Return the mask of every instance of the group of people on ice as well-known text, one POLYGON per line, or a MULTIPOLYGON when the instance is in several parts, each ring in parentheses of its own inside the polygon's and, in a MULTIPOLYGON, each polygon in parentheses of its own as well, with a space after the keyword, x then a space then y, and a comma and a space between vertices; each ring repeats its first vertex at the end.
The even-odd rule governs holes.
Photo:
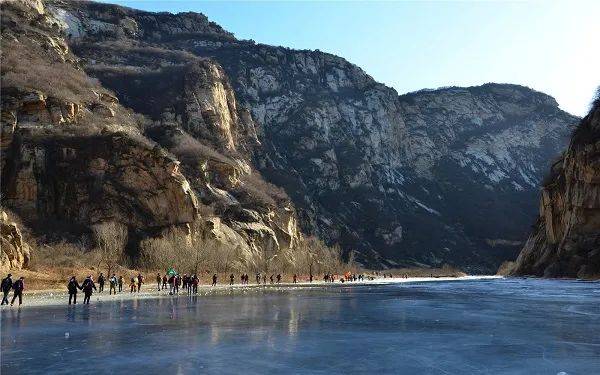
POLYGON ((10 306, 13 306, 14 302, 18 298, 20 306, 22 303, 22 294, 25 288, 24 281, 24 277, 21 276, 20 278, 13 282, 12 278, 12 274, 9 273, 8 276, 1 281, 0 289, 3 294, 1 305, 9 304, 8 298, 11 290, 13 290, 13 297, 10 303, 10 306))
MULTIPOLYGON (((98 280, 98 288, 97 288, 92 276, 88 275, 80 285, 74 275, 68 280, 67 288, 69 295, 69 304, 76 304, 77 296, 78 291, 83 291, 84 295, 84 304, 89 304, 90 298, 94 291, 103 292, 107 280, 103 273, 100 273, 98 280)), ((124 278, 120 275, 113 274, 108 280, 109 288, 109 295, 113 294, 115 295, 123 291, 124 278)), ((139 272, 138 275, 131 277, 129 285, 130 287, 130 293, 139 292, 144 282, 144 278, 139 272)))
MULTIPOLYGON (((113 274, 108 279, 101 272, 97 280, 97 287, 92 275, 88 275, 80 285, 74 275, 68 281, 67 288, 69 296, 68 305, 77 304, 77 295, 80 290, 84 293, 83 304, 89 304, 91 297, 95 291, 102 293, 107 282, 109 286, 109 295, 123 292, 124 276, 113 274)), ((157 274, 156 279, 158 291, 169 289, 169 295, 178 295, 181 287, 188 294, 197 294, 200 280, 196 274, 189 274, 180 275, 171 269, 165 275, 157 274)), ((13 290, 13 297, 10 303, 11 307, 16 299, 22 304, 22 298, 24 287, 24 276, 13 282, 11 273, 2 280, 0 288, 3 294, 2 305, 9 304, 9 293, 13 290)), ((143 275, 139 272, 138 275, 131 277, 129 283, 130 293, 140 292, 144 281, 143 275)), ((365 276, 346 273, 339 278, 339 282, 356 281, 363 281, 365 276)), ((282 279, 282 274, 271 274, 268 278, 270 284, 281 283, 282 279)), ((256 273, 256 283, 267 285, 267 274, 256 273)), ((322 279, 326 282, 336 282, 336 275, 327 273, 322 279)), ((245 273, 240 275, 240 281, 242 285, 249 285, 249 275, 245 273)), ((212 276, 212 286, 216 286, 219 278, 215 272, 212 276)), ((229 276, 229 285, 234 285, 236 276, 232 272, 229 276)), ((298 275, 293 273, 293 284, 298 283, 298 275)), ((309 282, 313 281, 312 272, 309 276, 309 282)))
MULTIPOLYGON (((172 274, 165 274, 162 278, 159 272, 156 277, 158 291, 166 290, 168 283, 169 295, 178 294, 180 287, 189 294, 197 294, 198 286, 200 281, 197 275, 193 274, 189 276, 186 273, 182 276, 178 274, 170 273, 172 274)), ((213 277, 213 285, 216 284, 216 274, 213 277)))

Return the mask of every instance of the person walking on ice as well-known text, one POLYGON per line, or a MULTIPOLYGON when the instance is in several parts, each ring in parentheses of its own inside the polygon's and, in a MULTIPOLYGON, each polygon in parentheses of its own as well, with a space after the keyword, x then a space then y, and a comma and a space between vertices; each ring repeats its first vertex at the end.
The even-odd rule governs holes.
POLYGON ((101 293, 102 293, 104 289, 105 279, 105 278, 102 272, 101 272, 98 278, 99 285, 99 289, 98 292, 101 293))
POLYGON ((22 303, 22 295, 24 288, 24 277, 20 277, 13 285, 13 289, 14 291, 12 300, 9 306, 13 306, 15 300, 18 296, 19 302, 19 307, 22 303))
POLYGON ((137 280, 137 292, 139 292, 141 291, 141 287, 143 283, 143 277, 141 273, 138 273, 137 280))
POLYGON ((9 305, 8 296, 13 285, 13 282, 11 278, 12 274, 9 273, 7 277, 2 280, 0 287, 3 293, 3 296, 1 304, 2 305, 7 304, 5 305, 9 305))
POLYGON ((76 304, 77 292, 77 291, 82 289, 82 286, 79 285, 77 281, 75 276, 72 276, 69 281, 67 287, 69 295, 69 300, 68 304, 71 305, 71 303, 76 304))
POLYGON ((93 292, 93 290, 97 290, 92 278, 90 274, 84 281, 82 285, 82 287, 84 294, 84 304, 89 304, 91 296, 92 296, 93 292))
POLYGON ((130 293, 132 293, 136 292, 136 277, 132 277, 130 283, 130 293))
POLYGON ((114 274, 110 277, 109 282, 109 295, 111 295, 111 292, 114 292, 115 296, 117 292, 117 286, 118 280, 115 274, 114 274))

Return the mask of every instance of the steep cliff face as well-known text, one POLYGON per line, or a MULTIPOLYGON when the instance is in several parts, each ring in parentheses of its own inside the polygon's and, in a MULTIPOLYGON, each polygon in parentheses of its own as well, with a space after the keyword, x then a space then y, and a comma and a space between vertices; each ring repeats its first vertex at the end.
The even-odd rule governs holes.
POLYGON ((28 266, 30 258, 30 248, 22 236, 19 226, 14 222, 10 220, 6 212, 0 209, 0 269, 20 269, 28 266))
POLYGON ((122 103, 154 120, 146 134, 176 154, 193 174, 199 158, 182 156, 180 142, 184 138, 215 148, 223 158, 201 159, 207 173, 229 170, 225 178, 215 176, 221 185, 197 189, 205 199, 216 194, 222 197, 224 185, 248 175, 246 165, 254 165, 267 180, 284 189, 299 210, 299 219, 304 230, 332 243, 340 243, 345 250, 359 250, 359 261, 375 267, 451 263, 479 272, 494 270, 501 261, 515 256, 526 237, 526 229, 535 216, 536 188, 550 162, 567 143, 569 128, 577 119, 560 110, 553 98, 521 86, 489 84, 478 87, 429 90, 398 96, 393 89, 376 82, 362 70, 341 58, 317 51, 299 51, 238 40, 201 15, 150 13, 102 4, 52 1, 50 7, 87 72, 115 91, 122 103))
POLYGON ((539 209, 539 219, 517 260, 512 275, 531 275, 549 277, 565 277, 596 278, 600 277, 600 100, 596 100, 590 112, 581 122, 573 134, 569 146, 561 159, 552 166, 551 174, 543 185, 539 209))
MULTIPOLYGON (((65 39, 79 20, 58 8, 36 1, 9 1, 2 3, 2 140, 1 144, 2 202, 34 227, 39 235, 52 235, 52 222, 64 222, 66 228, 84 229, 103 222, 115 221, 126 226, 129 232, 131 255, 135 255, 142 240, 163 234, 177 227, 186 228, 197 222, 216 238, 232 247, 240 249, 240 260, 251 265, 264 258, 265 252, 275 253, 293 248, 300 237, 294 208, 283 193, 275 191, 256 174, 247 155, 258 142, 253 123, 247 111, 237 108, 235 96, 223 71, 217 64, 186 54, 178 54, 184 64, 174 67, 163 92, 153 82, 162 82, 164 77, 144 71, 140 62, 138 85, 129 86, 128 109, 121 105, 120 99, 81 69, 81 60, 74 54, 65 39)), ((8 256, 11 268, 24 265, 29 257, 13 250, 8 256)), ((134 26, 125 19, 121 23, 126 33, 134 26)), ((190 15, 190 31, 201 16, 190 15)), ((102 30, 102 25, 87 25, 102 30)))

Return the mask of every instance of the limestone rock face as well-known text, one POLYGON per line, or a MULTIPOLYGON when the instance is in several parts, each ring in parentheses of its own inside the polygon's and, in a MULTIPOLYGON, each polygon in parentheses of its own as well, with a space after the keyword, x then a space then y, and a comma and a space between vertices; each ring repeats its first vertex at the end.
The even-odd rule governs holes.
POLYGON ((549 277, 563 277, 596 278, 600 276, 600 102, 598 99, 590 112, 582 121, 574 133, 568 148, 561 159, 553 165, 551 174, 542 189, 538 222, 522 250, 512 271, 513 275, 531 275, 549 277))
POLYGON ((24 240, 18 225, 8 219, 8 215, 4 211, 0 211, 0 268, 7 269, 19 269, 27 267, 31 255, 29 245, 24 240))
POLYGON ((196 218, 197 202, 188 182, 179 171, 179 161, 168 158, 162 150, 135 141, 124 134, 114 134, 80 137, 56 137, 46 136, 38 140, 34 133, 23 136, 21 144, 12 150, 14 157, 9 160, 7 167, 11 172, 3 181, 2 187, 5 202, 23 214, 37 215, 43 217, 55 217, 71 220, 84 225, 90 225, 108 220, 114 220, 132 227, 142 229, 192 222, 196 218))
MULTIPOLYGON (((232 248, 239 249, 240 261, 257 267, 265 257, 293 250, 301 236, 294 207, 283 194, 262 180, 252 163, 251 152, 260 142, 250 111, 238 106, 235 93, 224 70, 215 62, 180 51, 166 51, 150 45, 127 45, 128 56, 120 55, 119 43, 141 37, 173 40, 196 33, 227 38, 232 37, 201 15, 160 15, 143 18, 128 17, 128 10, 89 3, 84 6, 95 10, 94 19, 77 10, 78 3, 19 0, 2 3, 3 54, 1 140, 2 202, 38 229, 42 236, 52 235, 49 223, 59 222, 82 231, 102 222, 116 222, 127 227, 129 234, 128 252, 135 257, 142 243, 195 224, 211 227, 214 236, 232 248), (113 70, 107 63, 102 70, 91 60, 81 60, 77 53, 87 59, 86 44, 67 44, 96 34, 112 39, 115 45, 104 50, 104 57, 114 65, 134 59, 137 63, 124 70, 113 70), (80 66, 88 66, 103 82, 89 76, 80 66), (107 83, 116 91, 116 95, 100 83, 107 83)), ((21 267, 27 263, 26 251, 7 247, 2 259, 9 267, 21 267)))
POLYGON ((298 210, 298 222, 304 231, 318 236, 330 244, 339 243, 346 251, 357 250, 360 263, 375 267, 454 264, 475 272, 489 272, 516 255, 527 235, 526 229, 535 218, 537 187, 550 163, 567 144, 570 125, 578 119, 560 110, 552 97, 518 85, 488 84, 476 87, 428 90, 402 95, 375 81, 358 67, 337 56, 317 51, 299 51, 238 40, 201 15, 156 14, 102 4, 52 1, 50 7, 86 71, 115 92, 123 104, 151 118, 155 123, 145 134, 178 156, 191 183, 203 202, 218 206, 219 217, 239 233, 255 233, 255 238, 274 238, 262 225, 276 232, 268 221, 270 206, 284 216, 280 205, 243 202, 246 193, 233 191, 257 174, 286 191, 298 210), (221 156, 198 151, 208 145, 215 148, 221 156), (241 218, 255 217, 254 225, 239 225, 241 218), (219 216, 226 212, 236 212, 241 217, 219 216), (239 207, 260 213, 252 216, 239 207), (250 172, 239 165, 252 165, 250 172))
MULTIPOLYGON (((79 70, 76 57, 67 48, 57 51, 51 48, 36 48, 49 38, 61 45, 62 37, 53 25, 53 19, 43 8, 32 8, 32 2, 11 2, 2 4, 3 10, 2 32, 11 45, 3 61, 2 92, 2 185, 2 202, 28 221, 40 223, 59 220, 74 225, 88 226, 112 219, 126 225, 132 231, 153 231, 159 228, 188 223, 197 219, 198 204, 196 196, 187 180, 179 170, 179 161, 139 133, 134 116, 119 104, 118 99, 79 70), (42 66, 47 76, 37 76, 42 66), (19 64, 14 64, 13 57, 20 57, 19 64), (30 70, 21 68, 28 65, 30 70)), ((19 239, 14 239, 11 252, 7 252, 11 268, 26 265, 28 251, 19 250, 19 239)), ((12 230, 12 238, 18 238, 17 232, 12 230)))

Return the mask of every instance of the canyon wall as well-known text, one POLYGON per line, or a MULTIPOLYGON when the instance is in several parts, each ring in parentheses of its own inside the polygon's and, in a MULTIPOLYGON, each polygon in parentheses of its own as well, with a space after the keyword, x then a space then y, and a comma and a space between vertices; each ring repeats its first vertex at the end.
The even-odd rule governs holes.
MULTIPOLYGON (((54 99, 53 85, 32 91, 47 104, 25 104, 25 109, 14 109, 7 118, 7 132, 15 135, 10 158, 3 158, 3 173, 7 173, 6 203, 75 219, 83 225, 111 216, 128 217, 128 226, 145 233, 192 222, 192 211, 215 228, 225 228, 218 234, 242 244, 248 254, 272 253, 293 247, 302 232, 342 246, 347 256, 353 249, 359 262, 369 267, 440 266, 447 262, 473 272, 490 272, 504 260, 514 258, 527 236, 527 228, 535 218, 538 185, 551 162, 567 144, 570 127, 578 119, 560 110, 554 98, 519 85, 491 84, 468 88, 452 87, 400 95, 343 58, 319 51, 295 50, 238 39, 199 13, 152 13, 100 3, 53 0, 32 8, 26 17, 45 26, 37 44, 44 45, 44 54, 54 50, 62 69, 72 69, 96 88, 86 89, 86 100, 54 99), (89 205, 97 177, 76 178, 78 186, 67 197, 47 192, 46 180, 57 186, 56 177, 73 167, 74 177, 98 158, 106 162, 106 189, 116 190, 127 203, 107 205, 109 214, 89 205), (105 146, 120 154, 109 158, 99 150, 69 152, 70 144, 51 132, 41 136, 24 125, 33 115, 37 124, 53 119, 59 128, 94 130, 105 146), (147 190, 119 190, 122 176, 113 174, 122 166, 152 176, 152 192, 168 191, 168 201, 158 202, 147 190), (113 130, 103 130, 110 122, 128 134, 126 146, 116 150, 113 130), (14 192, 27 185, 29 199, 38 203, 26 205, 14 192), (35 153, 51 171, 58 167, 59 174, 40 173, 35 153), (55 208, 63 202, 72 202, 78 210, 55 208), (149 152, 157 153, 153 160, 136 161, 149 152), (137 219, 145 209, 152 213, 152 219, 137 219), (80 126, 93 114, 94 126, 80 126), (67 158, 81 159, 71 167, 67 158), (50 149, 40 151, 40 144, 50 144, 50 149), (176 209, 162 213, 160 205, 176 209), (156 178, 159 169, 167 179, 156 178), (143 192, 143 202, 134 197, 143 192)), ((16 93, 2 98, 15 108, 22 108, 27 85, 19 82, 16 93)), ((31 39, 31 31, 20 34, 18 22, 8 17, 2 26, 18 40, 31 39)), ((118 195, 103 190, 100 196, 110 200, 118 195)))
MULTIPOLYGON (((2 204, 20 216, 36 235, 44 239, 88 233, 93 226, 107 222, 117 222, 129 228, 128 250, 134 261, 140 252, 140 242, 159 237, 175 229, 202 228, 202 236, 208 235, 237 250, 236 256, 255 268, 266 255, 292 249, 300 239, 295 210, 286 195, 262 180, 243 151, 257 142, 251 119, 245 111, 237 109, 235 96, 221 68, 207 60, 195 59, 181 71, 181 86, 173 87, 180 94, 161 101, 161 124, 122 106, 120 99, 82 69, 81 61, 70 49, 59 9, 50 10, 47 3, 31 1, 4 1, 2 5, 2 140, 1 145, 2 187, 2 204), (153 134, 160 143, 149 138, 146 134, 153 134)), ((3 254, 3 266, 18 267, 26 265, 28 256, 8 256, 11 260, 5 263, 3 254)))
POLYGON ((573 133, 570 143, 562 158, 553 165, 550 174, 543 185, 539 206, 539 218, 530 236, 521 252, 511 273, 515 275, 530 275, 548 277, 600 278, 600 100, 596 100, 592 108, 573 133))

